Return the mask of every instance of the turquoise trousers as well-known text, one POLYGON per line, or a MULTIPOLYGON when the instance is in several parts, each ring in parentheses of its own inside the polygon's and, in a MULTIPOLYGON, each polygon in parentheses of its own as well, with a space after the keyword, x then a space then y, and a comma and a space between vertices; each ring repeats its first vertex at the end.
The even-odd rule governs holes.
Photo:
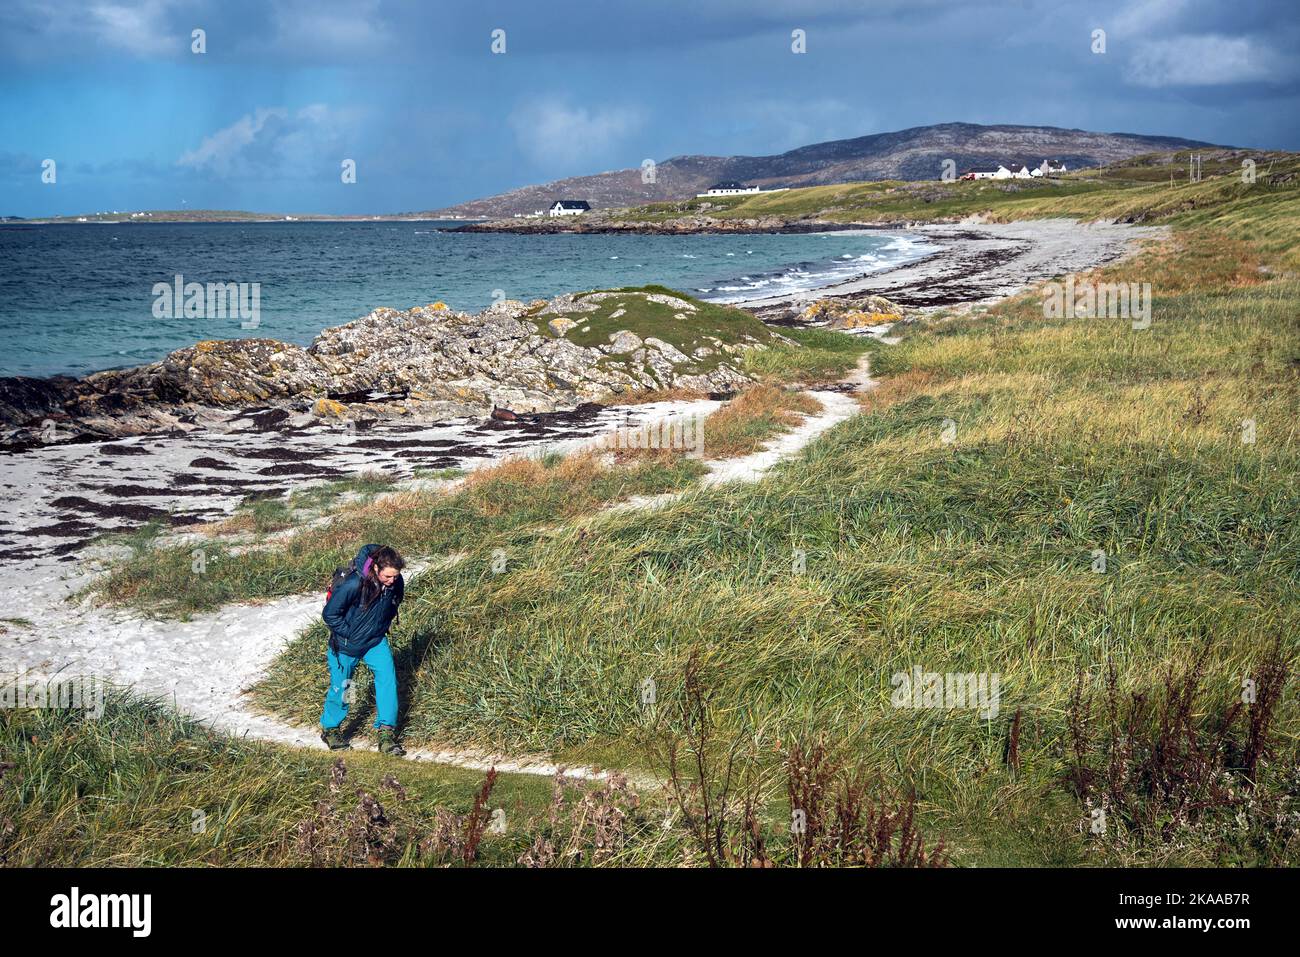
POLYGON ((358 662, 363 661, 371 670, 374 680, 376 703, 375 727, 396 728, 398 713, 397 682, 392 653, 387 637, 358 659, 329 650, 327 655, 330 674, 330 683, 320 721, 323 728, 330 729, 337 728, 346 718, 348 711, 349 685, 358 662))

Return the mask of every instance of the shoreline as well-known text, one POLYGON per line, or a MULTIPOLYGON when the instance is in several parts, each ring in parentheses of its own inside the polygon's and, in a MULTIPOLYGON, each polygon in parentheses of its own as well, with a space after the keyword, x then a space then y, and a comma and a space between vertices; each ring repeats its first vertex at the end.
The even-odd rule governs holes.
POLYGON ((1042 281, 1112 263, 1134 253, 1140 240, 1163 238, 1169 232, 1164 226, 1139 226, 1106 222, 1084 223, 1065 218, 1026 220, 1008 223, 970 222, 909 225, 906 230, 939 248, 929 255, 822 287, 808 293, 782 294, 730 303, 767 320, 779 318, 817 299, 835 297, 882 296, 901 306, 926 312, 951 307, 966 308, 1010 296, 1042 281))
MULTIPOLYGON (((746 233, 759 234, 780 233, 803 234, 828 233, 907 234, 936 248, 914 259, 793 291, 741 299, 698 297, 707 302, 744 309, 767 321, 819 298, 879 294, 902 306, 924 310, 990 301, 1015 292, 1042 279, 1103 264, 1124 255, 1127 241, 1164 233, 1164 227, 1146 227, 1109 223, 1081 223, 1066 219, 1040 219, 1007 223, 959 222, 828 223, 809 220, 785 224, 785 228, 748 230, 707 228, 660 230, 643 228, 645 224, 616 228, 573 229, 566 222, 537 228, 472 229, 473 223, 444 230, 549 235, 576 233, 595 235, 634 233, 670 235, 746 233), (1016 264, 1031 244, 1045 237, 1056 241, 1063 229, 1075 234, 1068 243, 1053 242, 1048 256, 1038 255, 1016 277, 1016 264), (1053 272, 1042 259, 1055 256, 1064 264, 1053 272)), ((46 384, 79 382, 104 372, 125 373, 150 363, 110 365, 87 371, 34 375, 20 374, 0 376, 0 383, 46 384)), ((47 225, 93 225, 97 224, 43 223, 47 225)), ((283 220, 258 220, 272 224, 283 220)))
MULTIPOLYGON (((1083 223, 1069 219, 1041 219, 1004 223, 987 223, 970 219, 956 222, 891 225, 841 225, 840 231, 903 234, 932 247, 911 259, 819 285, 752 298, 704 300, 746 311, 772 326, 802 324, 801 314, 809 303, 820 299, 882 297, 906 310, 923 312, 952 307, 963 309, 1009 296, 1040 282, 1114 262, 1133 252, 1138 241, 1167 235, 1167 228, 1105 222, 1083 223)), ((124 377, 155 364, 113 367, 81 375, 21 376, 0 377, 0 401, 16 412, 25 409, 35 413, 47 405, 46 394, 77 392, 81 386, 103 375, 124 377)), ((16 434, 24 427, 11 415, 5 452, 25 452, 16 434)), ((116 432, 93 429, 86 441, 115 438, 142 431, 116 432)), ((271 340, 221 340, 263 342, 271 346, 286 346, 271 340)), ((146 408, 140 408, 146 419, 157 418, 146 408)))
POLYGON ((448 227, 448 231, 463 225, 475 224, 483 220, 405 214, 343 217, 304 214, 299 216, 276 216, 262 215, 245 217, 163 218, 85 219, 50 218, 32 219, 0 219, 0 226, 37 226, 54 225, 83 226, 106 225, 137 225, 274 224, 319 223, 422 222, 457 223, 457 227, 448 227))
POLYGON ((812 218, 795 220, 772 216, 755 219, 721 219, 705 216, 685 216, 657 221, 616 220, 604 218, 597 214, 583 222, 582 217, 524 218, 517 220, 492 220, 467 223, 448 230, 452 232, 530 235, 557 235, 561 234, 594 235, 628 234, 651 235, 803 234, 863 230, 883 230, 896 231, 907 227, 905 223, 850 223, 812 218))
MULTIPOLYGON (((184 341, 165 352, 157 353, 155 358, 131 358, 96 367, 87 365, 74 368, 64 367, 56 371, 45 369, 30 370, 0 371, 0 403, 2 403, 5 383, 25 382, 33 385, 78 382, 103 373, 126 373, 163 360, 169 355, 181 349, 192 348, 207 338, 200 338, 188 342, 184 341)), ((700 281, 730 283, 739 291, 743 277, 738 269, 735 275, 728 274, 725 280, 695 278, 690 284, 682 276, 678 290, 706 302, 721 306, 745 308, 746 298, 733 298, 739 292, 730 292, 715 298, 716 291, 705 294, 698 291, 700 281)), ((824 261, 818 260, 817 265, 822 268, 807 279, 814 283, 803 290, 805 294, 819 294, 821 290, 836 287, 840 284, 872 273, 851 272, 839 266, 838 260, 827 257, 824 261)), ((831 229, 793 230, 791 234, 808 235, 828 234, 886 236, 906 236, 910 231, 902 227, 860 226, 855 225, 831 229)), ((310 338, 299 331, 295 339, 276 340, 292 345, 308 346, 314 336, 364 317, 365 313, 314 330, 310 338)), ((762 276, 771 271, 787 272, 800 267, 801 263, 793 257, 789 261, 759 272, 762 276)), ((223 342, 246 341, 263 337, 256 332, 220 338, 223 342)), ((875 268, 874 272, 885 272, 907 262, 896 262, 875 268)), ((400 311, 420 305, 418 300, 409 305, 396 307, 400 311)), ((494 284, 491 275, 485 275, 482 285, 494 284)), ((581 291, 575 287, 556 293, 560 295, 581 291)), ((439 228, 437 232, 456 232, 457 228, 439 228)), ((385 296, 382 301, 401 301, 400 297, 389 298, 385 296)), ((656 285, 668 285, 658 279, 653 279, 656 285)), ((563 231, 543 235, 565 235, 563 231)), ((586 235, 608 235, 602 232, 586 235)), ((616 282, 611 287, 628 283, 616 282)), ((925 255, 931 255, 939 250, 933 250, 925 255)), ((471 305, 467 311, 477 311, 471 305)), ((913 254, 912 261, 918 258, 913 254)))

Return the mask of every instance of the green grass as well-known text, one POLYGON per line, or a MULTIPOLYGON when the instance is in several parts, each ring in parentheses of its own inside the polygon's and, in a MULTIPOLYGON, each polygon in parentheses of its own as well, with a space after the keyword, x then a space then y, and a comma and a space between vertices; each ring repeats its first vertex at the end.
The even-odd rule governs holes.
MULTIPOLYGON (((74 710, 0 710, 0 864, 7 866, 281 866, 307 863, 294 844, 300 824, 313 820, 317 802, 328 797, 327 780, 336 755, 247 741, 213 732, 155 702, 111 691, 102 718, 91 719, 74 710)), ((427 834, 440 807, 462 814, 471 809, 483 773, 440 765, 398 761, 368 752, 345 752, 348 777, 340 809, 356 805, 355 786, 379 796, 391 820, 427 834), (380 782, 393 773, 408 793, 402 800, 380 782)), ((481 862, 511 865, 529 844, 529 833, 544 824, 551 799, 551 781, 538 776, 500 774, 489 807, 506 812, 507 833, 485 837, 481 862)), ((412 854, 404 863, 429 863, 412 854)))
MULTIPOLYGON (((579 302, 596 293, 606 294, 594 310, 531 316, 545 335, 565 339, 587 348, 609 344, 612 335, 625 329, 642 338, 654 337, 669 343, 693 359, 675 366, 678 374, 706 374, 732 356, 721 346, 756 345, 764 346, 781 342, 779 335, 748 312, 735 307, 709 303, 657 284, 609 290, 596 290, 576 295, 579 302), (578 324, 559 335, 548 324, 554 318, 567 318, 578 324), (670 296, 689 305, 685 309, 648 299, 648 295, 670 296), (709 349, 710 354, 694 358, 693 352, 702 347, 709 349)), ((614 355, 603 361, 611 363, 628 362, 628 355, 614 355)))
POLYGON ((794 341, 795 345, 777 344, 763 350, 754 350, 745 354, 742 370, 762 382, 775 383, 824 383, 839 380, 852 371, 862 355, 876 347, 872 340, 825 329, 792 329, 782 329, 782 334, 794 341))
POLYGON ((406 555, 441 558, 476 549, 511 551, 557 521, 633 495, 648 495, 682 488, 700 474, 704 466, 694 460, 653 458, 618 468, 603 467, 589 458, 571 462, 550 458, 509 463, 475 474, 468 485, 448 496, 438 492, 406 492, 370 506, 341 509, 327 525, 300 530, 270 548, 231 553, 227 543, 219 539, 204 547, 203 573, 195 572, 194 544, 137 550, 92 585, 93 593, 110 601, 133 604, 156 614, 173 616, 214 609, 226 603, 276 597, 326 589, 332 569, 352 558, 360 542, 389 542, 406 555))
MULTIPOLYGON (((959 217, 1027 197, 1059 198, 1108 190, 1108 185, 1074 178, 1063 178, 1058 180, 927 182, 879 181, 796 188, 779 192, 761 193, 719 201, 715 199, 650 204, 613 213, 619 219, 644 222, 661 222, 685 215, 709 215, 723 220, 769 217, 818 217, 835 222, 891 222, 913 219, 934 219, 959 217)), ((1137 185, 1127 181, 1117 188, 1137 185)))
MULTIPOLYGON (((412 555, 460 551, 465 560, 413 581, 395 641, 405 683, 404 722, 410 742, 534 752, 661 772, 663 764, 647 746, 683 700, 682 669, 694 655, 711 690, 717 730, 774 757, 792 736, 818 729, 842 744, 863 768, 898 790, 916 789, 927 830, 944 838, 957 864, 1008 865, 1296 863, 1295 837, 1280 823, 1262 847, 1232 829, 1185 828, 1167 842, 1117 829, 1108 841, 1087 838, 1082 807, 1066 787, 1072 694, 1081 671, 1091 690, 1112 661, 1120 690, 1163 696, 1167 677, 1201 661, 1208 723, 1235 699, 1274 636, 1294 655, 1300 630, 1300 461, 1294 413, 1300 405, 1300 279, 1291 273, 1300 233, 1291 186, 1242 191, 1226 178, 1168 188, 1139 169, 1128 186, 1089 183, 1054 201, 1020 197, 1005 215, 1104 215, 1116 208, 1173 225, 1174 240, 1097 274, 1098 280, 1150 282, 1156 295, 1151 329, 1134 331, 1126 320, 1045 319, 1033 292, 975 315, 914 323, 892 348, 799 332, 820 354, 798 372, 853 362, 866 347, 882 384, 864 398, 866 413, 839 425, 756 485, 699 489, 659 460, 630 481, 552 462, 529 476, 502 475, 447 501, 340 519, 328 540, 307 536, 209 591, 175 571, 188 555, 140 560, 118 584, 120 596, 160 598, 199 588, 190 606, 304 587, 359 541, 395 539, 412 555), (967 711, 891 708, 891 677, 916 665, 933 672, 992 672, 1001 676, 1000 712, 988 722, 967 711), (652 512, 597 512, 598 503, 657 489, 688 491, 652 512), (644 680, 656 682, 658 702, 650 719, 640 703, 644 680), (1005 760, 1015 715, 1020 715, 1017 768, 1005 760), (509 556, 504 571, 491 568, 495 548, 509 556), (1255 423, 1255 441, 1242 442, 1244 420, 1255 423)), ((319 713, 325 632, 317 624, 288 647, 253 693, 264 709, 307 724, 319 713)), ((1291 692, 1279 704, 1273 757, 1259 779, 1261 790, 1295 794, 1300 708, 1291 692)), ((746 359, 779 381, 803 361, 780 346, 746 359)))
POLYGON ((392 488, 397 482, 396 478, 383 472, 371 471, 307 487, 285 496, 247 496, 230 517, 216 526, 223 532, 244 531, 263 534, 288 528, 314 516, 328 511, 346 496, 353 501, 365 502, 392 488))
MULTIPOLYGON (((1081 809, 1061 788, 1069 696, 1079 668, 1094 676, 1113 658, 1123 687, 1160 689, 1166 667, 1183 668, 1208 641, 1207 686, 1228 697, 1252 667, 1264 637, 1283 635, 1292 649, 1300 620, 1300 499, 1295 422, 1300 389, 1300 333, 1294 318, 1300 283, 1242 272, 1239 243, 1202 228, 1179 230, 1178 242, 1102 273, 1102 279, 1152 281, 1157 294, 1152 329, 1134 332, 1125 320, 1044 320, 1037 296, 1024 295, 974 317, 920 325, 896 347, 879 347, 872 360, 886 384, 870 396, 870 413, 842 424, 756 486, 693 491, 661 510, 580 519, 519 545, 506 574, 488 575, 482 555, 421 583, 398 641, 421 649, 411 679, 408 731, 415 740, 618 757, 631 766, 645 760, 638 687, 649 676, 670 711, 686 656, 700 653, 717 694, 717 720, 729 733, 773 739, 807 726, 827 729, 888 780, 915 785, 963 863, 1214 863, 1220 850, 1193 839, 1180 848, 1089 845, 1077 836, 1081 809), (890 708, 890 676, 917 664, 932 672, 998 672, 1005 695, 998 719, 890 708), (1021 769, 1014 774, 1001 762, 1012 714, 1024 715, 1021 769), (1239 440, 1244 419, 1256 421, 1256 443, 1239 440), (1105 575, 1091 571, 1096 549, 1109 557, 1105 575), (806 553, 806 572, 793 572, 795 548, 806 553)), ((315 711, 321 635, 313 633, 289 648, 256 693, 264 705, 296 721, 315 711)), ((1300 712, 1290 697, 1281 708, 1277 768, 1294 761, 1300 712)), ((1278 203, 1263 229, 1288 228, 1288 210, 1278 203)))
POLYGON ((450 481, 464 477, 466 473, 462 468, 451 468, 436 469, 424 468, 416 468, 413 472, 413 476, 418 479, 450 481))
MULTIPOLYGON (((212 731, 155 701, 112 689, 95 718, 73 710, 10 708, 0 711, 0 867, 464 866, 455 841, 463 835, 487 778, 483 772, 424 762, 406 761, 364 751, 326 752, 261 743, 212 731)), ((674 866, 689 858, 693 844, 666 790, 618 780, 594 783, 499 771, 482 807, 484 832, 472 864, 482 867, 517 866, 529 857, 533 866, 674 866)), ((789 864, 789 816, 774 779, 758 786, 769 811, 760 817, 771 856, 789 864)))

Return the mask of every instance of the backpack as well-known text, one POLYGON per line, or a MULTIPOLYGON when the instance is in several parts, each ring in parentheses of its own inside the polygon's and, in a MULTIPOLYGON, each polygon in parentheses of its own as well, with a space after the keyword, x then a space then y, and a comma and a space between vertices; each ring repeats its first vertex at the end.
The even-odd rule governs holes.
POLYGON ((338 566, 332 571, 331 580, 326 590, 324 605, 328 603, 335 589, 338 588, 347 577, 357 571, 354 559, 344 566, 338 566))

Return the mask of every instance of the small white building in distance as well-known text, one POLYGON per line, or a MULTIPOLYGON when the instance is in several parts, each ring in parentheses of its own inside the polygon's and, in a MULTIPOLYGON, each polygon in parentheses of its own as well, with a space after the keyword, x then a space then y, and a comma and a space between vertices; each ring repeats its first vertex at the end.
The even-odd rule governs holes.
POLYGON ((1032 175, 1037 176, 1056 176, 1064 173, 1068 170, 1062 161, 1045 159, 1040 166, 1031 171, 1032 175))
POLYGON ((1036 169, 1032 171, 1023 164, 1012 163, 1010 164, 1000 164, 995 167, 978 167, 967 170, 958 178, 962 180, 997 179, 1025 179, 1041 175, 1036 169))
POLYGON ((557 200, 547 211, 548 216, 553 217, 575 215, 579 215, 590 210, 590 206, 588 202, 584 201, 566 200, 557 200))
POLYGON ((704 193, 696 195, 698 197, 740 195, 760 193, 760 187, 747 185, 736 181, 717 183, 711 187, 704 193))

